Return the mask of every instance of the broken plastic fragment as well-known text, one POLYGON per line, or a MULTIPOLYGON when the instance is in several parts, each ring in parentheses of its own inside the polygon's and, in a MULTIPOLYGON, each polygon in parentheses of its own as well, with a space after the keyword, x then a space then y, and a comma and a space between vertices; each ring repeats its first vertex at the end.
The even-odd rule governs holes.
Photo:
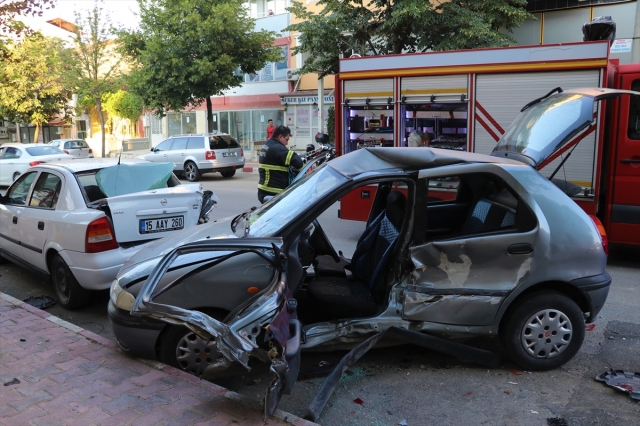
POLYGON ((609 371, 596 376, 596 380, 603 382, 612 387, 623 392, 629 393, 630 397, 636 400, 640 400, 640 373, 626 372, 622 370, 616 370, 610 369, 609 371))
POLYGON ((11 379, 13 380, 4 383, 4 386, 8 386, 16 384, 20 384, 21 382, 16 378, 11 379))
POLYGON ((408 425, 407 421, 403 419, 404 420, 402 420, 397 424, 400 426, 408 426, 408 425))
POLYGON ((517 375, 522 375, 523 373, 524 372, 515 369, 511 367, 509 367, 509 370, 512 374, 517 375))
POLYGON ((45 309, 52 306, 56 304, 56 301, 50 297, 46 296, 32 296, 22 301, 34 307, 41 309, 45 309))
POLYGON ((474 394, 472 393, 474 392, 470 391, 468 392, 462 396, 468 396, 474 394))
POLYGON ((585 330, 587 331, 591 331, 595 329, 596 325, 595 323, 591 323, 593 324, 589 324, 585 326, 585 330))
POLYGON ((362 399, 358 398, 357 398, 353 400, 353 402, 360 405, 364 405, 364 401, 362 399))

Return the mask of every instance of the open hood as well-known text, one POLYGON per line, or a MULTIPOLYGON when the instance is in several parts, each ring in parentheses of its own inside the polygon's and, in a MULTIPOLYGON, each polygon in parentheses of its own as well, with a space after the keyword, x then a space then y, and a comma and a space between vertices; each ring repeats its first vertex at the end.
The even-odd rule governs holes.
POLYGON ((535 167, 540 165, 555 152, 560 149, 580 133, 587 130, 595 121, 597 114, 597 101, 614 98, 623 94, 636 95, 640 96, 640 93, 631 91, 597 88, 574 89, 565 91, 558 87, 546 95, 531 102, 523 107, 520 114, 506 131, 491 153, 492 156, 505 157, 523 162, 535 167))

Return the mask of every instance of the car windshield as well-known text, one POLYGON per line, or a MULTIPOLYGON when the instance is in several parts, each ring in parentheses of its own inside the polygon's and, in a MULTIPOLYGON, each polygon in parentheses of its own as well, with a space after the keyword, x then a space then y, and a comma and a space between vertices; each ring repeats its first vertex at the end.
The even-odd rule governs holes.
POLYGON ((44 145, 43 146, 26 148, 26 151, 32 156, 39 156, 57 154, 64 154, 64 152, 52 146, 48 146, 44 145))
POLYGON ((539 161, 545 159, 565 143, 569 141, 574 135, 592 122, 594 118, 594 101, 592 97, 569 93, 561 94, 544 99, 521 113, 507 130, 494 149, 494 152, 504 151, 520 153, 539 161))
POLYGON ((280 229, 286 226, 298 216, 328 194, 349 180, 329 166, 325 166, 297 181, 290 186, 286 191, 279 195, 272 201, 253 213, 248 219, 249 227, 247 237, 271 237, 276 235, 280 229))

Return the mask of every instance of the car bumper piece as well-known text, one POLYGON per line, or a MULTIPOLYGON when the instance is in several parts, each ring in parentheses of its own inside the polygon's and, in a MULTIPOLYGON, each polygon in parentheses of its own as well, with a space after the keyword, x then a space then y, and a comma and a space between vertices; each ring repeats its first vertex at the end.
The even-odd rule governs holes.
POLYGON ((586 321, 588 323, 593 322, 603 306, 607 298, 612 280, 611 276, 605 271, 603 274, 577 279, 570 282, 579 289, 585 296, 589 306, 589 315, 586 321))

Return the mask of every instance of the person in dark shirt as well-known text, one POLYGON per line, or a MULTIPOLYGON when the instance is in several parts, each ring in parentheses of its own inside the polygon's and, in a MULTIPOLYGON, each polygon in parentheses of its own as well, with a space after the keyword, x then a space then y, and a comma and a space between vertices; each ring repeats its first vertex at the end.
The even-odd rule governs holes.
POLYGON ((261 149, 259 157, 259 171, 258 198, 261 203, 265 203, 265 197, 277 195, 285 189, 289 184, 289 169, 290 167, 297 171, 303 167, 303 162, 300 156, 286 147, 291 134, 290 128, 283 126, 277 126, 273 133, 273 137, 269 139, 261 149))

